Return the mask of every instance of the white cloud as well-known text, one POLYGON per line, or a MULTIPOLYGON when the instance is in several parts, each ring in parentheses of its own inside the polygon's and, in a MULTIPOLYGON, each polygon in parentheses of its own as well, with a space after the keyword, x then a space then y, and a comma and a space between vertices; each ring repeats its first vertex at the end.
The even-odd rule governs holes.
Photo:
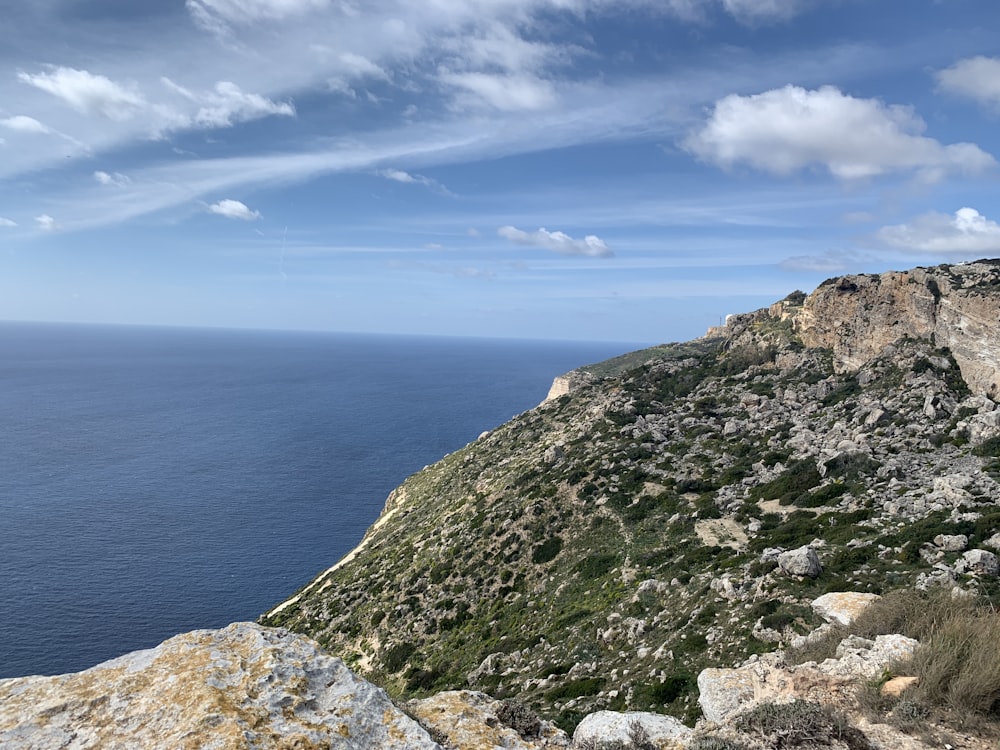
POLYGON ((228 218, 246 221, 254 221, 261 218, 261 214, 257 210, 252 210, 242 202, 230 199, 223 199, 216 203, 208 206, 208 210, 212 213, 228 218))
POLYGON ((498 235, 518 245, 538 247, 566 255, 577 256, 602 257, 612 257, 613 253, 608 246, 605 241, 594 235, 588 235, 582 239, 575 239, 560 231, 551 232, 543 228, 529 233, 512 226, 503 226, 498 229, 498 235))
POLYGON ((375 173, 384 178, 394 181, 406 184, 421 184, 446 195, 452 195, 452 193, 443 185, 437 181, 422 175, 415 175, 402 170, 394 169, 383 169, 375 173))
POLYGON ((799 0, 721 0, 723 8, 740 21, 752 23, 773 20, 786 20, 797 14, 802 8, 803 3, 799 0))
POLYGON ((295 116, 295 108, 288 102, 276 102, 257 94, 249 94, 244 92, 234 83, 227 81, 221 81, 216 84, 214 92, 202 95, 203 105, 194 116, 194 121, 197 125, 208 127, 228 127, 237 122, 242 122, 270 115, 295 116))
POLYGON ((971 98, 982 104, 990 106, 1000 106, 1000 59, 981 56, 964 59, 937 73, 938 85, 946 91, 971 98))
POLYGON ((36 216, 34 220, 38 228, 44 231, 53 231, 59 228, 55 219, 51 216, 43 213, 42 215, 36 216))
POLYGON ((932 212, 919 216, 910 223, 883 227, 876 235, 881 242, 895 248, 931 253, 978 254, 991 254, 1000 252, 1000 224, 988 219, 973 208, 965 207, 958 210, 953 216, 937 212, 932 212))
POLYGON ((820 255, 806 255, 789 257, 779 262, 778 266, 785 270, 794 271, 828 273, 857 272, 860 265, 865 259, 853 251, 829 251, 820 255))
POLYGON ((829 85, 812 91, 791 85, 750 96, 730 95, 718 101, 705 126, 684 141, 684 147, 704 160, 727 169, 741 163, 775 174, 786 175, 818 164, 840 179, 867 178, 895 171, 914 171, 927 180, 937 179, 949 172, 977 173, 996 165, 994 158, 974 144, 960 143, 947 146, 921 134, 925 126, 922 120, 907 107, 887 105, 878 100, 854 98, 829 85))
POLYGON ((103 171, 95 171, 93 175, 96 181, 103 185, 109 185, 119 187, 123 187, 129 184, 131 181, 127 176, 118 172, 110 173, 103 171))
POLYGON ((95 75, 85 70, 63 67, 57 67, 46 73, 31 74, 20 72, 17 77, 24 82, 61 99, 77 110, 89 115, 97 114, 115 121, 127 120, 135 115, 137 111, 147 106, 144 98, 134 90, 130 90, 102 75, 95 75))
POLYGON ((241 25, 264 21, 274 21, 305 13, 330 5, 329 0, 186 0, 186 6, 194 21, 205 29, 214 32, 223 31, 228 24, 241 25))
POLYGON ((379 175, 387 179, 403 183, 422 183, 427 178, 418 178, 402 170, 390 169, 386 169, 378 172, 379 175))
POLYGON ((0 120, 0 125, 10 130, 24 133, 45 134, 49 134, 53 131, 42 123, 34 118, 22 115, 18 115, 0 120))
POLYGON ((9 219, 4 217, 0 217, 0 227, 16 227, 17 223, 9 219))
POLYGON ((528 111, 545 109, 554 105, 558 99, 553 83, 530 74, 519 74, 511 75, 474 72, 466 73, 443 73, 440 77, 441 81, 471 94, 475 99, 501 111, 528 111))

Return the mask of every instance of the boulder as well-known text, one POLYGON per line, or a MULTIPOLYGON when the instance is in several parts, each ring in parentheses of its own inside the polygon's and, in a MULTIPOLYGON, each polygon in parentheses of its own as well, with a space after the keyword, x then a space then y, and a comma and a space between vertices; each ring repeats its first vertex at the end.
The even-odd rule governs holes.
POLYGON ((945 552, 956 552, 965 550, 968 545, 968 537, 965 535, 947 535, 941 534, 934 537, 934 545, 945 552))
POLYGON ((585 717, 577 727, 573 736, 574 745, 583 747, 590 743, 601 745, 619 742, 628 747, 634 746, 634 735, 640 733, 659 750, 673 750, 685 747, 685 740, 691 735, 692 730, 673 717, 658 714, 642 712, 629 712, 599 711, 585 717))
POLYGON ((813 548, 807 545, 802 547, 782 553, 777 557, 779 568, 788 575, 812 578, 818 577, 823 570, 818 556, 813 548))
POLYGON ((718 723, 723 721, 754 699, 755 692, 753 674, 747 669, 706 668, 698 676, 697 681, 699 692, 699 704, 706 719, 718 723))
POLYGON ((518 704, 496 700, 481 692, 464 690, 443 692, 426 699, 408 701, 406 708, 422 725, 429 728, 440 738, 446 738, 448 745, 455 750, 482 750, 490 748, 503 748, 507 750, 545 750, 570 747, 569 737, 550 722, 541 720, 529 710, 518 704))
POLYGON ((811 608, 827 622, 845 626, 849 625, 873 602, 881 598, 878 594, 850 592, 832 592, 823 595, 811 602, 811 608))
POLYGON ((997 576, 1000 572, 1000 561, 994 553, 979 549, 974 549, 964 553, 956 565, 956 571, 963 573, 972 573, 987 576, 997 576))
POLYGON ((887 668, 894 663, 904 661, 912 657, 920 643, 916 640, 899 634, 878 635, 873 641, 856 636, 850 636, 841 642, 836 652, 838 658, 826 660, 819 665, 819 669, 826 674, 853 678, 870 679, 876 678, 887 668))
POLYGON ((107 750, 198 748, 344 748, 374 747, 403 750, 441 750, 423 728, 394 706, 384 691, 354 675, 340 659, 325 654, 316 643, 305 637, 248 623, 236 623, 220 630, 201 630, 177 636, 152 649, 131 653, 78 673, 47 677, 37 676, 0 680, 0 746, 8 750, 47 748, 99 748, 107 750))

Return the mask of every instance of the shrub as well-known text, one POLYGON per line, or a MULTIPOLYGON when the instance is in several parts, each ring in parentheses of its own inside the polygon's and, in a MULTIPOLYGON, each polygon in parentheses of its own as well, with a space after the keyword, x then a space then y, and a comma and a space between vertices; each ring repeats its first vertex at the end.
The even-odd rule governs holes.
POLYGON ((872 746, 860 731, 849 726, 845 718, 829 708, 813 702, 799 700, 784 704, 762 703, 736 718, 736 726, 738 730, 767 740, 769 747, 813 747, 830 744, 834 740, 839 740, 853 750, 874 750, 872 746))
POLYGON ((499 721, 517 732, 523 739, 527 740, 539 737, 541 730, 541 720, 532 710, 520 703, 509 699, 503 701, 498 708, 496 714, 499 721))
POLYGON ((399 672, 416 649, 416 647, 413 643, 403 642, 390 646, 382 651, 382 663, 387 673, 399 672))
POLYGON ((532 549, 532 563, 541 564, 549 562, 555 558, 561 550, 562 544, 562 539, 557 536, 552 536, 532 549))
POLYGON ((566 700, 583 696, 592 695, 599 693, 605 683, 604 678, 593 677, 589 678, 583 678, 567 681, 553 688, 546 693, 547 698, 554 701, 559 700, 566 700))

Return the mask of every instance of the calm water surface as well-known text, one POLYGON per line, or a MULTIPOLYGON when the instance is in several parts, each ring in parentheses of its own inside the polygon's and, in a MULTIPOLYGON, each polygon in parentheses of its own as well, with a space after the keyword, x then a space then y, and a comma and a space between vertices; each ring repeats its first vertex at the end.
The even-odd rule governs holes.
POLYGON ((381 509, 385 496, 407 476, 542 400, 554 375, 624 352, 624 345, 5 323, 0 325, 0 598, 0 677, 75 671, 131 650, 152 646, 179 632, 256 618, 354 546, 381 509))

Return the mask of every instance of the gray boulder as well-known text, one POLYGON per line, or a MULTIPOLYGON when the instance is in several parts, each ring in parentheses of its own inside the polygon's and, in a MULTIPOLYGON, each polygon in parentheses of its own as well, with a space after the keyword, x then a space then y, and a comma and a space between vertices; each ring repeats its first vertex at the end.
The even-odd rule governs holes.
POLYGON ((800 577, 817 578, 823 570, 819 558, 814 549, 807 545, 796 549, 781 553, 777 558, 779 567, 785 574, 800 577))
POLYGON ((964 553, 961 558, 956 564, 956 571, 963 573, 972 573, 987 576, 997 576, 1000 572, 1000 561, 994 553, 979 549, 974 549, 964 553))
POLYGON ((629 712, 599 711, 585 717, 576 728, 573 737, 574 745, 581 747, 594 742, 597 746, 618 742, 630 747, 633 739, 632 733, 640 731, 657 747, 675 747, 691 734, 692 730, 673 717, 658 714, 642 712, 629 712))

